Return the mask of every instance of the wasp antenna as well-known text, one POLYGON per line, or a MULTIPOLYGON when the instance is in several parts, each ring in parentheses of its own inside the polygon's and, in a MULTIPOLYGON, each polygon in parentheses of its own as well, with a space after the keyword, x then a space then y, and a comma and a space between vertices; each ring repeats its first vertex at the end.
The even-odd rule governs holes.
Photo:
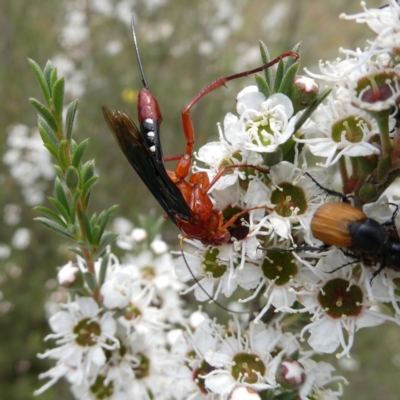
POLYGON ((136 33, 135 34, 134 19, 133 15, 132 13, 131 25, 132 29, 132 33, 135 47, 135 50, 142 78, 142 82, 144 87, 147 89, 149 89, 149 87, 145 75, 141 59, 140 55, 139 50, 136 33))

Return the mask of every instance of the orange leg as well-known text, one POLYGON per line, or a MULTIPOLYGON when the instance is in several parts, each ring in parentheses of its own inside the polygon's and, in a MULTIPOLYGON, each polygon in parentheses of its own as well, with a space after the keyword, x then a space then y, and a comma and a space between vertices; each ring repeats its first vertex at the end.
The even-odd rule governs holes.
POLYGON ((267 169, 253 165, 247 164, 236 164, 232 165, 229 165, 222 168, 208 185, 209 186, 203 186, 203 190, 206 194, 211 189, 213 185, 217 182, 227 169, 239 168, 241 167, 248 168, 252 168, 260 172, 265 173, 265 174, 269 172, 269 169, 267 169))
MULTIPOLYGON (((288 51, 266 64, 254 69, 235 74, 225 77, 221 77, 212 82, 196 95, 188 105, 181 111, 183 129, 186 141, 186 146, 185 153, 179 160, 178 164, 175 169, 176 176, 179 178, 184 179, 189 173, 194 146, 194 129, 192 120, 190 116, 190 111, 195 104, 203 97, 209 93, 224 85, 226 82, 250 75, 264 70, 272 66, 287 57, 292 57, 297 60, 299 56, 296 52, 288 51)), ((169 158, 170 161, 175 158, 169 158)))
POLYGON ((256 206, 258 207, 254 207, 247 209, 246 209, 238 213, 229 219, 224 225, 220 227, 220 230, 226 229, 234 223, 240 217, 249 212, 253 210, 262 209, 269 210, 267 211, 272 211, 274 210, 266 206, 256 206))

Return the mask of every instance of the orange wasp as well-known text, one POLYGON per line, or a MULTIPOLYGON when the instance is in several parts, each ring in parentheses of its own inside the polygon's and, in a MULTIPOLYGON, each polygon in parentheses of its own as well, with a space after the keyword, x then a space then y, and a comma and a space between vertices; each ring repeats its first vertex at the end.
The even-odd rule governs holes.
POLYGON ((184 234, 184 237, 201 241, 205 245, 219 246, 230 241, 231 235, 228 229, 240 217, 252 210, 266 207, 256 207, 238 212, 227 221, 224 221, 223 213, 214 207, 208 193, 213 186, 227 169, 243 167, 249 167, 267 174, 267 169, 252 165, 242 164, 227 166, 221 169, 211 182, 206 172, 195 172, 186 181, 192 163, 194 146, 194 129, 190 113, 193 106, 204 96, 222 86, 229 81, 250 75, 268 68, 287 57, 292 57, 297 60, 298 54, 291 51, 284 53, 270 62, 258 68, 221 78, 214 81, 197 94, 189 104, 182 111, 182 122, 186 143, 185 154, 163 157, 160 139, 160 127, 162 120, 162 115, 157 101, 150 91, 144 72, 139 52, 133 21, 132 28, 136 53, 142 77, 143 87, 138 96, 138 111, 139 129, 125 111, 112 110, 105 106, 102 108, 104 116, 110 130, 127 159, 156 199, 163 208, 168 216, 184 234), (164 161, 178 161, 173 172, 165 168, 164 161))

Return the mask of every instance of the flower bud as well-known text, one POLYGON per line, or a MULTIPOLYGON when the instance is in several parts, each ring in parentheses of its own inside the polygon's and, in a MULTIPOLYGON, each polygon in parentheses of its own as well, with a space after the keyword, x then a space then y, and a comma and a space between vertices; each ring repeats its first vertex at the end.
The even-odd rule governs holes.
POLYGON ((74 264, 70 261, 59 270, 58 273, 57 277, 59 284, 67 288, 70 288, 78 285, 81 286, 81 276, 79 267, 75 264, 74 264))
POLYGON ((294 85, 292 89, 291 98, 293 105, 295 114, 296 113, 306 108, 315 101, 318 96, 319 90, 319 84, 315 80, 305 76, 297 76, 294 82, 294 85))
POLYGON ((231 400, 260 400, 261 398, 259 394, 254 390, 250 388, 246 387, 238 387, 231 392, 228 399, 231 400))
POLYGON ((304 383, 306 377, 305 370, 302 364, 296 360, 290 359, 286 359, 279 365, 276 377, 277 381, 283 388, 287 389, 292 390, 297 388, 304 383))

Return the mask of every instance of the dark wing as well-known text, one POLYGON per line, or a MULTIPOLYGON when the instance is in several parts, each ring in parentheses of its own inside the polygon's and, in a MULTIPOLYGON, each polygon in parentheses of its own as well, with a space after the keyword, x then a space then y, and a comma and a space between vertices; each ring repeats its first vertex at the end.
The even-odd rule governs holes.
POLYGON ((102 106, 103 114, 110 130, 124 154, 141 179, 162 207, 172 221, 176 224, 175 214, 178 214, 187 219, 191 218, 192 213, 189 206, 184 199, 180 191, 167 174, 163 163, 157 162, 157 158, 153 154, 136 126, 129 116, 124 112, 116 110, 112 110, 105 106, 102 106))

